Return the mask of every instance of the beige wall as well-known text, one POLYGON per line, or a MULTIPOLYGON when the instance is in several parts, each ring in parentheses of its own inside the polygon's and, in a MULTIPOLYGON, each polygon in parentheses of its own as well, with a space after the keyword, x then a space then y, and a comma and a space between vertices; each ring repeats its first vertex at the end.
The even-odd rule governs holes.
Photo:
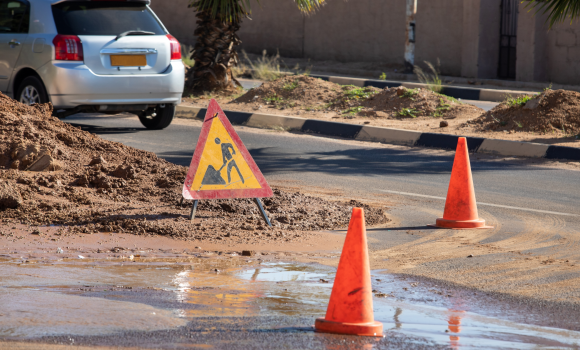
POLYGON ((406 21, 405 17, 406 5, 404 0, 329 0, 327 4, 317 13, 306 18, 305 23, 305 57, 320 60, 355 61, 362 61, 392 63, 403 63, 404 48, 406 39, 405 28, 406 21))
MULTIPOLYGON (((271 54, 279 50, 282 56, 350 62, 375 62, 400 64, 404 63, 405 34, 405 0, 327 0, 327 4, 317 13, 307 16, 300 14, 292 0, 264 0, 259 6, 257 2, 252 2, 252 20, 247 19, 243 21, 239 35, 243 42, 241 48, 253 53, 261 53, 265 48, 271 54)), ((415 64, 423 64, 423 60, 435 63, 440 59, 442 74, 475 78, 496 78, 499 58, 500 6, 502 0, 418 0, 416 20, 416 41, 415 64)), ((535 17, 520 5, 518 24, 517 67, 517 81, 542 81, 566 84, 580 84, 580 23, 558 25, 548 32, 542 16, 535 17)), ((169 31, 183 44, 193 45, 196 18, 192 9, 186 8, 190 0, 153 0, 151 5, 169 31)))
POLYGON ((423 66, 425 61, 435 64, 439 58, 441 64, 440 68, 443 75, 461 75, 463 23, 463 0, 419 0, 417 6, 416 23, 415 64, 423 66))
POLYGON ((304 57, 304 26, 305 18, 298 9, 294 2, 290 0, 266 0, 260 2, 261 6, 254 1, 252 3, 252 20, 246 19, 242 22, 240 30, 238 34, 243 43, 240 48, 252 53, 260 53, 265 49, 271 54, 275 54, 278 49, 281 56, 288 57, 295 57, 299 58, 304 57))
MULTIPOLYGON (((270 53, 275 53, 277 49, 282 56, 311 58, 315 60, 360 61, 390 63, 402 63, 405 40, 405 0, 329 0, 318 12, 306 16, 301 14, 292 0, 267 0, 260 2, 261 6, 256 2, 252 3, 252 20, 245 19, 238 34, 243 42, 240 48, 252 53, 260 53, 265 49, 270 53)), ((173 0, 169 2, 153 0, 151 6, 171 33, 182 43, 193 45, 195 41, 193 34, 196 19, 192 10, 187 8, 188 0, 173 0)))
POLYGON ((193 10, 187 7, 190 1, 191 0, 151 0, 151 7, 156 14, 170 33, 178 39, 183 44, 192 45, 196 42, 193 33, 196 27, 196 18, 193 10))
POLYGON ((580 24, 577 22, 571 25, 569 24, 560 24, 547 33, 546 47, 544 51, 547 55, 546 60, 546 68, 548 81, 566 84, 580 84, 580 24))

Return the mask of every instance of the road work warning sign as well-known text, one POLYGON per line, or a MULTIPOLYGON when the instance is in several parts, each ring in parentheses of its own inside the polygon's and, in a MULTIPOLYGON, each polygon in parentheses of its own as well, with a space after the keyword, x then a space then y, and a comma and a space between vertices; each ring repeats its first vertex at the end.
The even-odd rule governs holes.
POLYGON ((270 197, 274 194, 256 164, 216 101, 211 98, 205 117, 202 128, 186 178, 183 189, 183 198, 196 200, 203 199, 243 198, 257 198, 270 197))

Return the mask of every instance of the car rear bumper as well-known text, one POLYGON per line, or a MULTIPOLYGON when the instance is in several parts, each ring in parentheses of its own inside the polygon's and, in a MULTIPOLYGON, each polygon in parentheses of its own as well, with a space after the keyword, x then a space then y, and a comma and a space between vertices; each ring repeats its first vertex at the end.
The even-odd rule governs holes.
POLYGON ((45 85, 51 101, 55 108, 60 109, 72 108, 82 105, 141 104, 176 104, 180 103, 184 87, 184 78, 185 72, 183 63, 175 59, 164 73, 159 74, 143 75, 97 75, 82 63, 53 61, 43 66, 38 71, 45 85))

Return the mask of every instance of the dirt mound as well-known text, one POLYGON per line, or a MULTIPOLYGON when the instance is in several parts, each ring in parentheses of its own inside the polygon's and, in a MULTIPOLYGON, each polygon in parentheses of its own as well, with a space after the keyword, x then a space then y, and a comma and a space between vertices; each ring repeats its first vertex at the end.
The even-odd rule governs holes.
MULTIPOLYGON (((201 201, 193 224, 188 219, 189 208, 179 206, 182 185, 187 169, 158 158, 155 154, 135 149, 116 142, 111 142, 52 117, 50 105, 26 106, 0 94, 0 222, 16 222, 31 225, 66 225, 74 232, 92 233, 97 232, 128 232, 138 234, 156 234, 193 239, 213 240, 217 239, 244 242, 256 240, 299 240, 308 235, 308 231, 344 227, 348 224, 351 207, 360 203, 339 203, 274 188, 274 197, 263 200, 275 228, 268 228, 263 224, 256 206, 249 200, 201 201)), ((367 223, 371 225, 387 222, 383 210, 366 206, 367 223)))
POLYGON ((306 110, 324 110, 329 111, 342 110, 359 106, 361 101, 379 92, 381 90, 373 87, 364 87, 362 88, 350 85, 344 86, 320 79, 302 75, 287 76, 268 82, 264 82, 260 87, 251 89, 245 94, 233 101, 239 103, 249 103, 264 104, 274 108, 282 109, 291 108, 306 110))
POLYGON ((306 76, 287 76, 270 82, 263 83, 260 87, 252 89, 242 96, 232 101, 235 103, 254 104, 254 109, 261 109, 263 104, 271 108, 284 109, 294 109, 310 111, 336 112, 345 119, 351 119, 358 115, 376 118, 394 118, 398 119, 422 117, 432 117, 450 119, 467 115, 473 118, 480 116, 484 111, 477 107, 462 103, 452 98, 431 91, 427 89, 407 89, 403 87, 380 89, 372 87, 358 87, 351 85, 344 86, 319 79, 306 76))
POLYGON ((576 134, 580 133, 580 92, 561 90, 547 90, 536 96, 521 97, 517 99, 511 98, 502 103, 472 122, 481 130, 538 132, 542 134, 551 133, 576 134))
POLYGON ((481 115, 485 110, 472 105, 464 104, 453 98, 444 95, 438 94, 430 90, 421 88, 413 89, 408 89, 404 87, 388 88, 362 102, 361 106, 365 108, 362 112, 369 116, 376 117, 405 118, 430 117, 448 119, 454 119, 460 116, 472 115, 474 117, 481 115))

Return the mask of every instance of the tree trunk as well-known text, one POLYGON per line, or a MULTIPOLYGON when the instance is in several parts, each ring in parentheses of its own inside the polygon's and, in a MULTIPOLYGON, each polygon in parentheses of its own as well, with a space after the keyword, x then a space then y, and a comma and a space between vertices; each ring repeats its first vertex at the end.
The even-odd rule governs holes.
POLYGON ((208 91, 217 91, 231 89, 241 85, 233 76, 231 67, 237 66, 238 60, 238 56, 235 47, 242 43, 236 33, 240 27, 240 23, 229 23, 218 18, 213 19, 209 11, 197 12, 197 27, 194 34, 197 38, 197 42, 190 57, 195 61, 195 66, 187 72, 185 91, 188 93, 208 91))

